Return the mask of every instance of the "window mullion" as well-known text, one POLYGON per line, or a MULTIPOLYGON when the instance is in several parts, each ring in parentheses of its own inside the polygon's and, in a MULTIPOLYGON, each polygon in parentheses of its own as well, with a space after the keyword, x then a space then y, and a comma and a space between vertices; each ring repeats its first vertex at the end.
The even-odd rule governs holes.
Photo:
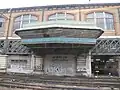
POLYGON ((20 25, 20 29, 23 25, 23 15, 21 15, 20 25))
POLYGON ((96 13, 94 11, 94 21, 95 25, 97 25, 96 21, 97 17, 96 19, 96 13))
POLYGON ((64 16, 66 21, 67 19, 67 13, 65 11, 65 15, 64 16))
POLYGON ((106 20, 105 13, 106 12, 103 12, 103 16, 104 22, 104 29, 107 30, 106 20))
POLYGON ((56 13, 55 19, 57 22, 58 17, 58 13, 56 13))
POLYGON ((29 22, 28 23, 32 22, 31 21, 31 14, 29 14, 29 21, 28 19, 29 22))

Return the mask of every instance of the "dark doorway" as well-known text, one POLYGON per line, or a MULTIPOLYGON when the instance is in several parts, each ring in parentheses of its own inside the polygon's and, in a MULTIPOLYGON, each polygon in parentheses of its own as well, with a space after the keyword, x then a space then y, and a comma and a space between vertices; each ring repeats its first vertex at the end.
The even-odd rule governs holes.
POLYGON ((105 56, 95 56, 91 59, 93 59, 92 66, 92 73, 96 76, 97 75, 110 76, 118 76, 118 61, 116 61, 116 59, 111 56, 107 56, 103 55, 105 56))

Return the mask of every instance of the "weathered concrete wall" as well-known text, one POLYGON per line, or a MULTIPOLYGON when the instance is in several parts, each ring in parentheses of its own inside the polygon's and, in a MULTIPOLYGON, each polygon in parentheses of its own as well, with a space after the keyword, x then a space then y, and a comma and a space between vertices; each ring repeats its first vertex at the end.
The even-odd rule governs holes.
POLYGON ((6 67, 7 63, 7 55, 0 55, 0 72, 5 72, 7 65, 6 67))
POLYGON ((32 73, 37 74, 43 74, 43 57, 39 56, 35 56, 33 60, 34 72, 32 73))
POLYGON ((84 54, 86 53, 82 54, 78 57, 77 58, 77 64, 76 62, 77 67, 77 71, 76 75, 85 76, 89 76, 90 78, 91 74, 91 55, 89 54, 90 55, 86 55, 84 54))
POLYGON ((92 72, 91 67, 91 53, 90 51, 86 58, 86 66, 87 70, 86 68, 87 72, 87 76, 91 77, 92 72))
POLYGON ((44 68, 46 74, 51 75, 59 75, 57 76, 66 75, 71 76, 75 75, 76 68, 75 67, 75 60, 74 55, 46 55, 44 63, 45 67, 44 68))
POLYGON ((8 56, 7 66, 8 65, 10 67, 7 68, 7 72, 11 72, 22 73, 29 73, 33 72, 32 68, 31 67, 31 56, 27 56, 17 55, 12 55, 8 56), (12 63, 12 61, 13 61, 13 62, 12 63), (24 62, 25 62, 25 63, 24 64, 24 62))
POLYGON ((86 59, 84 55, 82 55, 78 57, 77 60, 77 64, 76 62, 77 68, 77 75, 78 75, 82 76, 83 74, 83 76, 86 75, 87 71, 86 73, 86 59))

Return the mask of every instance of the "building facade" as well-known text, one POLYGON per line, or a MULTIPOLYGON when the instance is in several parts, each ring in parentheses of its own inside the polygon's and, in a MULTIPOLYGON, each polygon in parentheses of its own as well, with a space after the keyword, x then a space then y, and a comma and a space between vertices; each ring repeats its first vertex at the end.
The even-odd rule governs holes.
MULTIPOLYGON (((53 21, 72 21, 70 20, 85 22, 89 22, 93 23, 98 27, 103 28, 104 32, 97 40, 96 45, 91 49, 89 54, 86 58, 83 54, 83 57, 79 57, 78 63, 77 61, 76 64, 81 64, 80 62, 89 60, 90 64, 88 65, 90 76, 93 75, 107 75, 120 76, 120 24, 120 4, 118 3, 109 3, 103 4, 99 3, 97 4, 83 4, 63 5, 42 6, 32 7, 15 8, 9 9, 1 9, 0 12, 1 13, 0 18, 0 54, 1 52, 0 60, 0 64, 1 72, 5 72, 26 73, 33 73, 43 74, 44 66, 43 62, 44 63, 48 63, 48 61, 46 62, 43 57, 40 56, 34 53, 30 48, 26 46, 21 43, 21 38, 15 34, 15 30, 21 28, 23 28, 26 24, 42 22, 53 21)), ((79 71, 78 69, 79 72, 83 72, 82 67, 79 71)), ((47 58, 50 58, 53 57, 48 55, 47 58)), ((42 53, 44 51, 38 51, 42 53)), ((55 57, 58 57, 62 55, 59 55, 55 57)), ((74 57, 72 56, 68 56, 72 58, 74 57)), ((74 61, 72 62, 70 63, 74 63, 74 61)), ((78 71, 74 71, 72 72, 76 72, 78 71)))

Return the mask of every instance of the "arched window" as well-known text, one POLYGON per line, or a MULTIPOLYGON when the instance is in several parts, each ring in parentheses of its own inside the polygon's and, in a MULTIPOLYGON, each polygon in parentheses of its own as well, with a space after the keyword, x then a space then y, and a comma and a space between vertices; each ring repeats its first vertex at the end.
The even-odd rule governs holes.
POLYGON ((3 30, 4 28, 5 19, 4 18, 0 16, 0 31, 5 31, 3 30))
POLYGON ((14 30, 17 29, 22 28, 24 24, 26 24, 38 21, 38 18, 36 16, 29 14, 24 14, 26 15, 21 15, 16 18, 15 17, 14 26, 14 30))
POLYGON ((97 26, 102 28, 106 30, 114 30, 114 24, 113 15, 109 13, 103 12, 94 12, 87 15, 87 21, 94 22, 97 26))
POLYGON ((63 20, 74 20, 74 15, 67 13, 62 13, 58 12, 60 13, 56 13, 49 16, 48 19, 50 21, 63 20))

